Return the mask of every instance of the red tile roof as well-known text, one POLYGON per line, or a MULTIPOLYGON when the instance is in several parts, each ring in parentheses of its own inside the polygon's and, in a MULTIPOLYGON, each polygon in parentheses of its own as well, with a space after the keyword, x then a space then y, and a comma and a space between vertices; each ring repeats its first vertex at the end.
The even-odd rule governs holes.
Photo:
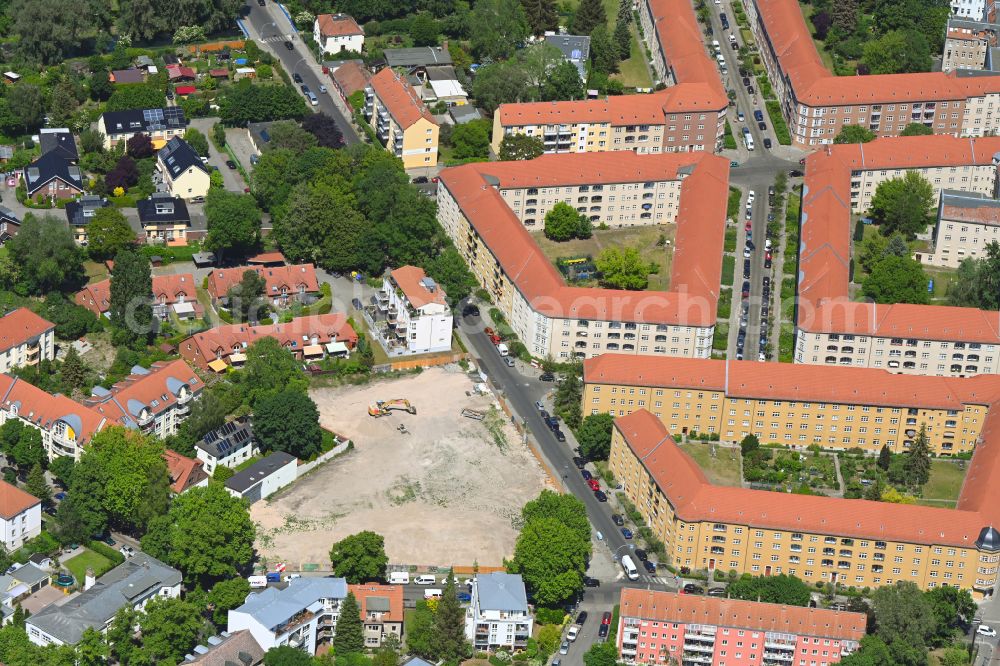
POLYGON ((269 252, 262 252, 246 260, 248 264, 285 264, 286 260, 283 254, 279 251, 273 251, 269 252))
POLYGON ((39 504, 41 500, 30 494, 5 481, 0 480, 0 517, 8 520, 39 504))
MULTIPOLYGON (((153 298, 156 302, 169 305, 179 302, 182 295, 187 302, 196 302, 196 285, 193 275, 189 273, 157 275, 152 277, 153 298)), ((86 286, 75 295, 74 299, 77 304, 87 308, 99 316, 110 309, 110 280, 106 279, 86 286)))
POLYGON ((142 411, 146 410, 154 416, 174 407, 185 386, 195 397, 203 390, 204 384, 194 371, 182 359, 169 362, 155 362, 148 371, 135 372, 116 384, 106 393, 96 392, 89 398, 85 402, 90 408, 116 425, 134 425, 142 411))
POLYGON ((195 79, 196 73, 194 69, 190 67, 179 65, 167 65, 166 68, 170 80, 181 79, 195 79))
POLYGON ((715 323, 728 188, 728 160, 702 152, 643 155, 616 153, 550 155, 533 161, 478 163, 443 170, 440 175, 440 185, 449 193, 512 281, 537 312, 552 317, 706 326, 715 323), (520 173, 520 183, 542 178, 551 183, 565 175, 571 184, 583 165, 593 166, 599 161, 614 165, 615 178, 622 178, 630 167, 637 176, 659 170, 663 173, 690 172, 682 179, 670 292, 640 292, 567 286, 557 270, 538 248, 533 238, 505 203, 498 191, 487 183, 494 172, 510 179, 512 173, 520 173))
POLYGON ((351 16, 344 14, 321 14, 316 16, 317 23, 318 21, 320 34, 325 37, 342 36, 365 35, 364 31, 351 16))
POLYGON ((270 298, 286 293, 292 295, 298 292, 301 286, 307 294, 320 291, 313 263, 282 266, 247 266, 225 269, 214 269, 208 276, 207 291, 214 299, 225 297, 230 288, 239 284, 246 271, 252 271, 263 277, 266 283, 266 296, 270 298))
POLYGON ((333 70, 330 75, 333 80, 338 86, 346 98, 353 93, 360 90, 364 90, 371 80, 371 73, 361 64, 354 62, 347 62, 333 70))
POLYGON ((221 326, 198 333, 181 342, 179 351, 183 358, 206 370, 209 363, 219 357, 225 358, 235 352, 242 352, 256 340, 266 337, 275 338, 283 346, 294 352, 299 352, 316 338, 315 344, 323 344, 333 341, 345 342, 351 349, 356 345, 358 337, 342 312, 296 318, 287 323, 255 326, 240 324, 221 326))
POLYGON ((185 86, 177 86, 175 89, 175 93, 179 95, 189 95, 194 93, 198 90, 195 86, 187 85, 185 86))
POLYGON ((864 613, 841 611, 721 598, 701 595, 690 595, 654 590, 623 588, 620 595, 620 617, 683 624, 699 624, 760 631, 785 633, 838 640, 859 641, 865 636, 867 618, 864 613))
MULTIPOLYGON (((364 621, 368 617, 367 602, 369 598, 376 597, 387 599, 389 604, 389 611, 381 617, 383 622, 403 622, 403 586, 368 583, 370 584, 353 584, 348 586, 349 592, 353 592, 358 602, 361 617, 364 621)), ((375 612, 384 612, 376 610, 375 612)))
POLYGON ((413 307, 420 308, 430 303, 446 304, 445 293, 439 284, 432 293, 422 281, 427 277, 422 268, 413 266, 404 266, 391 271, 391 277, 402 291, 413 307))
POLYGON ((25 381, 5 375, 0 375, 0 408, 10 411, 12 407, 16 408, 17 416, 23 420, 43 429, 50 430, 57 421, 61 421, 71 428, 78 444, 82 445, 89 441, 92 436, 106 425, 106 419, 95 411, 63 395, 51 395, 25 381))
POLYGON ((973 547, 982 528, 991 524, 1000 510, 992 506, 976 506, 958 510, 852 499, 800 495, 790 502, 786 493, 712 485, 694 461, 677 446, 660 420, 644 408, 615 420, 615 427, 620 431, 629 447, 654 479, 673 507, 678 518, 686 522, 710 521, 764 528, 837 535, 848 537, 973 547))
POLYGON ((940 218, 944 220, 973 223, 994 226, 1000 225, 1000 208, 993 206, 974 206, 976 205, 962 206, 946 205, 942 207, 940 218))
POLYGON ((47 331, 54 330, 55 325, 26 308, 22 307, 0 317, 0 353, 26 343, 40 336, 47 331))
POLYGON ((400 75, 387 66, 371 78, 370 85, 381 102, 400 127, 405 130, 422 118, 437 126, 433 116, 420 99, 413 87, 400 75))
POLYGON ((170 449, 166 449, 163 454, 171 481, 171 489, 174 493, 179 494, 194 486, 209 478, 203 467, 204 463, 200 459, 186 457, 170 449))
POLYGON ((946 135, 884 138, 865 144, 828 146, 807 157, 800 236, 797 323, 800 330, 987 343, 1000 343, 1000 314, 969 308, 900 304, 878 305, 851 301, 849 294, 849 272, 851 245, 851 171, 907 169, 967 165, 991 165, 995 154, 1000 153, 1000 137, 957 138, 946 135))

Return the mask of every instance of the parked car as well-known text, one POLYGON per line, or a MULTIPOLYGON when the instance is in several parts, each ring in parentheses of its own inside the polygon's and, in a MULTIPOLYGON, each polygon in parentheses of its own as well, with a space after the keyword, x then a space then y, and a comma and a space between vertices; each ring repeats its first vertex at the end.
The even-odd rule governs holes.
POLYGON ((647 560, 642 563, 647 572, 651 574, 655 574, 657 569, 656 563, 647 560))
POLYGON ((709 596, 718 597, 724 597, 726 594, 726 587, 713 587, 708 590, 707 593, 709 596))
POLYGON ((591 588, 600 586, 600 582, 598 579, 590 577, 584 577, 583 581, 584 587, 591 587, 591 588))
POLYGON ((611 518, 614 524, 618 526, 624 525, 623 517, 619 514, 612 514, 611 518))
POLYGON ((593 478, 592 473, 585 469, 581 471, 581 475, 584 480, 587 481, 591 480, 593 478))
MULTIPOLYGON (((424 176, 420 176, 413 179, 411 183, 418 184, 428 183, 429 181, 428 177, 424 176)), ((321 89, 323 88, 322 86, 321 89)))
POLYGON ((234 170, 238 168, 235 162, 231 160, 226 160, 225 164, 230 170, 234 170))
POLYGON ((554 416, 550 416, 545 419, 546 423, 550 430, 554 431, 559 429, 559 422, 558 417, 554 416))
POLYGON ((296 72, 294 73, 293 74, 293 81, 296 83, 300 84, 304 81, 303 80, 300 74, 296 72))
POLYGON ((570 626, 567 632, 567 637, 566 635, 567 640, 571 642, 576 640, 578 636, 580 628, 574 625, 575 626, 570 626))
POLYGON ((602 490, 594 491, 595 498, 600 502, 607 502, 608 500, 607 496, 602 490))
POLYGON ((562 442, 561 443, 566 441, 566 437, 564 433, 560 430, 554 430, 554 434, 558 442, 562 442))
POLYGON ((764 138, 763 141, 763 145, 765 149, 769 149, 772 147, 772 143, 770 138, 764 138))
POLYGON ((319 89, 320 93, 326 94, 327 92, 327 88, 326 86, 321 84, 320 86, 319 84, 319 89))
POLYGON ((130 558, 134 556, 135 552, 132 547, 127 545, 123 545, 118 551, 126 558, 130 558))
POLYGON ((101 538, 100 541, 113 548, 117 543, 109 534, 108 536, 101 538))
POLYGON ((563 641, 558 652, 563 655, 569 654, 568 653, 570 645, 568 641, 563 641))
POLYGON ((800 170, 794 169, 796 170, 790 170, 788 173, 789 177, 801 177, 805 174, 800 170))
POLYGON ((607 639, 609 632, 609 625, 605 624, 601 624, 599 628, 598 633, 598 638, 603 641, 607 639))
POLYGON ((64 500, 67 496, 67 492, 59 492, 54 495, 55 499, 60 501, 64 500))
POLYGON ((642 549, 637 548, 634 552, 637 558, 641 561, 647 561, 648 557, 647 553, 642 549))
POLYGON ((627 539, 632 539, 633 537, 633 533, 630 529, 626 527, 622 527, 621 532, 624 538, 627 539))
POLYGON ((577 468, 582 470, 586 464, 586 460, 581 457, 573 457, 573 461, 577 468))
POLYGON ((760 131, 765 131, 767 130, 767 126, 765 122, 758 122, 758 127, 760 131))
POLYGON ((683 592, 687 594, 704 594, 704 589, 701 587, 693 583, 688 583, 683 586, 683 592))
POLYGON ((981 624, 977 627, 976 634, 989 637, 997 637, 997 631, 985 624, 981 624))
POLYGON ((456 598, 461 602, 465 602, 466 603, 471 602, 471 594, 464 592, 460 592, 456 594, 456 598))
POLYGON ((539 376, 539 380, 545 382, 551 382, 555 381, 555 375, 549 372, 545 372, 539 376))
POLYGON ((763 114, 761 110, 758 109, 753 111, 754 119, 759 122, 764 120, 763 115, 763 114))
POLYGON ((295 49, 291 41, 284 41, 284 45, 286 49, 290 51, 295 49))
POLYGON ((262 7, 264 7, 266 3, 265 4, 265 0, 257 0, 258 5, 262 7))
POLYGON ((584 625, 587 619, 588 615, 587 611, 581 611, 578 615, 576 619, 576 624, 581 626, 584 625))
POLYGON ((589 478, 586 482, 589 488, 594 491, 600 491, 600 484, 598 480, 594 478, 589 478))

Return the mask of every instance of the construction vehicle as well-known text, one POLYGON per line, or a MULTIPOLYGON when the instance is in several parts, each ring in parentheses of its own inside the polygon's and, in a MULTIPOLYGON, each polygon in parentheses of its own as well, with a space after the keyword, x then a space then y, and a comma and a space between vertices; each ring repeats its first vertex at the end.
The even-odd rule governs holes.
POLYGON ((368 411, 369 415, 376 418, 389 415, 394 410, 398 410, 405 411, 414 415, 417 413, 416 408, 406 399, 394 399, 386 401, 377 401, 369 406, 368 411))

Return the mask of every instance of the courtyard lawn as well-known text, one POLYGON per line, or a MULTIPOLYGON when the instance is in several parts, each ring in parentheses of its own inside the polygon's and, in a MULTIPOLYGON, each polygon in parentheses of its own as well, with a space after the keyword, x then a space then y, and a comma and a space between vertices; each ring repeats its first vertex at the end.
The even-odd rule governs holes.
POLYGON ((630 28, 631 38, 630 57, 619 64, 619 73, 611 77, 620 80, 626 88, 649 88, 653 85, 645 58, 644 50, 637 37, 636 28, 634 24, 630 28))
MULTIPOLYGON (((630 247, 638 250, 642 260, 658 265, 658 273, 649 275, 648 290, 668 290, 669 286, 673 249, 672 245, 676 230, 676 224, 631 227, 605 230, 594 229, 592 237, 588 239, 575 239, 564 242, 557 242, 547 239, 542 231, 532 232, 532 236, 546 257, 555 265, 558 259, 589 256, 596 260, 602 250, 609 247, 630 247), (663 246, 656 245, 662 235, 672 244, 663 246)), ((585 286, 588 283, 578 283, 585 286)))
POLYGON ((740 486, 740 453, 737 447, 725 447, 712 442, 693 441, 680 446, 699 466, 713 484, 731 486, 740 486), (715 456, 711 455, 714 448, 715 456))
MULTIPOLYGON (((922 495, 924 500, 941 500, 952 501, 957 500, 964 480, 966 463, 961 467, 959 462, 945 460, 932 460, 930 480, 922 487, 922 495)), ((933 502, 932 505, 941 505, 941 502, 933 502)))
POLYGON ((85 549, 83 552, 71 558, 64 563, 66 568, 72 573, 78 585, 82 586, 85 579, 86 570, 90 568, 98 577, 112 568, 114 564, 110 559, 90 549, 85 549))
POLYGON ((109 278, 109 271, 103 262, 97 262, 88 260, 83 262, 84 270, 89 282, 97 282, 109 278))
POLYGON ((947 292, 951 284, 956 278, 957 273, 955 269, 940 267, 933 267, 924 265, 924 271, 928 277, 934 281, 934 287, 930 299, 932 303, 947 304, 947 292))

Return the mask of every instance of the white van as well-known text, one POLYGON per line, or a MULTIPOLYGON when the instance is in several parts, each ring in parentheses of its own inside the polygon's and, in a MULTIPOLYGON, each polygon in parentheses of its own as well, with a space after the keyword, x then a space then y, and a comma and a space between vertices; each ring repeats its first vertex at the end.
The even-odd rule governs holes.
POLYGON ((435 584, 436 580, 435 576, 428 574, 424 574, 416 577, 413 582, 419 585, 426 585, 435 584))
POLYGON ((621 564, 627 576, 631 580, 636 580, 640 577, 638 571, 633 561, 629 555, 624 555, 621 559, 621 564))
POLYGON ((443 589, 426 589, 424 592, 424 599, 440 599, 443 595, 443 589))
POLYGON ((410 580, 409 573, 407 572, 391 572, 389 576, 389 584, 409 584, 410 580))
POLYGON ((497 343, 496 347, 499 353, 503 357, 509 356, 509 350, 507 346, 503 343, 497 343))
POLYGON ((267 588, 267 580, 266 576, 251 576, 247 579, 251 589, 267 588))

